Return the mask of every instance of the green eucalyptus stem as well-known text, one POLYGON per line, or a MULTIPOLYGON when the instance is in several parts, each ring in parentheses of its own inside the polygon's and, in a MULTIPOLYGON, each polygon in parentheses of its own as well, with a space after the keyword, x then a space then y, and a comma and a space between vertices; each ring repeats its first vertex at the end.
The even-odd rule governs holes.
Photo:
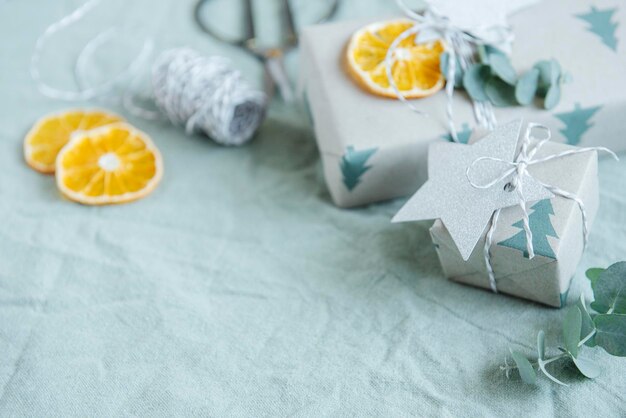
POLYGON ((589 334, 578 343, 578 347, 582 347, 585 343, 596 335, 596 329, 594 328, 589 334))
MULTIPOLYGON (((556 356, 554 356, 542 361, 544 366, 560 359, 568 357, 570 355, 567 353, 563 353, 556 356)), ((518 369, 518 365, 510 365, 506 364, 500 366, 500 370, 505 371, 509 371, 518 369)), ((530 365, 534 367, 539 367, 539 361, 529 361, 530 365)))
MULTIPOLYGON (((559 359, 569 357, 569 354, 567 353, 562 353, 560 355, 543 360, 543 364, 546 365, 559 359)), ((538 362, 535 363, 538 365, 538 362)))
MULTIPOLYGON (((567 357, 584 377, 591 379, 598 377, 603 369, 592 359, 578 356, 583 346, 601 347, 608 354, 618 357, 626 357, 626 260, 614 264, 605 269, 601 268, 594 268, 587 270, 586 275, 591 282, 594 299, 590 306, 593 311, 589 312, 583 294, 575 306, 571 306, 566 313, 562 327, 564 347, 557 347, 562 353, 553 357, 545 358, 545 333, 541 329, 537 335, 537 360, 532 362, 522 353, 509 348, 514 364, 509 364, 505 356, 504 366, 500 366, 500 370, 505 371, 508 379, 512 370, 516 370, 524 383, 535 384, 539 371, 553 382, 565 386, 569 386, 555 377, 547 370, 546 365, 567 357)), ((540 69, 547 70, 552 63, 545 61, 540 69)), ((527 95, 521 95, 521 99, 528 99, 527 95)))

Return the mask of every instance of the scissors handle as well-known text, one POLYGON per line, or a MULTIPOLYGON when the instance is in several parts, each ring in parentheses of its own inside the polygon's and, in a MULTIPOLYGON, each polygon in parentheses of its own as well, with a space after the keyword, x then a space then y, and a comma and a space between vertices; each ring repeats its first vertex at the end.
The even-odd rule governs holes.
MULTIPOLYGON (((286 37, 280 47, 272 48, 268 50, 257 45, 253 5, 253 0, 244 0, 244 37, 239 39, 228 39, 212 29, 202 18, 201 13, 203 7, 210 0, 197 0, 194 10, 194 17, 198 25, 202 30, 220 41, 235 46, 243 48, 258 59, 264 64, 266 77, 270 85, 268 89, 270 94, 276 86, 281 96, 285 102, 289 103, 295 101, 295 94, 284 66, 284 53, 297 46, 297 34, 293 10, 289 0, 282 0, 282 13, 283 27, 286 32, 286 37)), ((340 0, 331 0, 330 6, 325 15, 317 22, 322 22, 333 16, 337 10, 340 0)))
POLYGON ((278 49, 269 52, 264 61, 265 68, 273 83, 278 89, 280 95, 285 103, 293 103, 295 99, 295 95, 284 64, 284 57, 282 51, 278 49))

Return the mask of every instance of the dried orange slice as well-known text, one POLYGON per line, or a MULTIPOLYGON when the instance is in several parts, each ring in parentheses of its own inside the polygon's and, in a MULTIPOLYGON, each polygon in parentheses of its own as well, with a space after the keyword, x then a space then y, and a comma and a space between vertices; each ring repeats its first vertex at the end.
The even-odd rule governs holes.
POLYGON ((129 202, 144 197, 156 188, 163 174, 163 165, 160 153, 148 135, 125 123, 116 123, 88 131, 75 135, 59 154, 56 161, 56 179, 59 190, 70 199, 87 205, 100 205, 129 202))
MULTIPOLYGON (((348 72, 357 83, 368 92, 385 97, 397 98, 397 94, 390 84, 387 76, 385 60, 388 50, 395 39, 414 24, 410 21, 404 19, 370 24, 353 34, 346 49, 346 64, 348 72)), ((407 98, 420 98, 434 94, 444 86, 444 77, 440 70, 440 56, 445 49, 441 41, 434 41, 429 43, 417 44, 413 35, 402 41, 395 52, 392 67, 392 77, 400 92, 407 98)))
POLYGON ((122 117, 100 110, 71 110, 46 116, 38 121, 28 133, 24 140, 24 154, 27 164, 32 168, 40 172, 48 174, 54 173, 56 158, 59 152, 75 133, 88 130, 116 122, 122 121, 122 117))

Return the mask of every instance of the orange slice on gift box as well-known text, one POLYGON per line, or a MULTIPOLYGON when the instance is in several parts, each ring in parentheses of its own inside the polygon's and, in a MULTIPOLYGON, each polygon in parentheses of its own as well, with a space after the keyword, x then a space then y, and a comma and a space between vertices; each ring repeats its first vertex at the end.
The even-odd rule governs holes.
MULTIPOLYGON (((348 72, 355 81, 365 90, 376 95, 393 98, 397 98, 397 94, 391 86, 387 77, 385 59, 388 51, 395 39, 405 31, 413 26, 413 22, 402 19, 371 24, 359 30, 353 34, 346 49, 346 64, 348 72)), ((411 36, 401 42, 395 52, 392 67, 392 76, 398 89, 405 97, 411 99, 429 96, 439 91, 443 87, 445 82, 444 77, 440 70, 440 57, 444 49, 442 42, 437 41, 421 44, 416 44, 415 36, 411 36)))
POLYGON ((74 133, 85 131, 123 120, 120 116, 100 110, 71 110, 50 115, 39 120, 28 133, 24 140, 24 154, 27 164, 32 168, 40 172, 48 174, 54 173, 56 157, 62 148, 67 144, 74 133))
POLYGON ((89 205, 99 205, 123 203, 143 198, 155 189, 163 176, 163 165, 160 153, 148 135, 125 123, 116 123, 75 135, 59 154, 56 160, 56 174, 57 186, 66 197, 74 201, 89 205))

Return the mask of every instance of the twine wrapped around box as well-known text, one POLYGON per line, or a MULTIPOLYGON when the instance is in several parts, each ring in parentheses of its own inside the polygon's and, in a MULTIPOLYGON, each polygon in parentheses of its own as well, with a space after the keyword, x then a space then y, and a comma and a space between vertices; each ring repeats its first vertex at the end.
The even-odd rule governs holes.
MULTIPOLYGON (((483 27, 482 34, 474 33, 458 26, 446 16, 441 15, 426 2, 426 10, 421 13, 416 13, 407 6, 403 0, 395 0, 407 17, 416 22, 413 26, 402 33, 393 41, 387 52, 385 62, 387 79, 398 98, 413 111, 421 115, 426 114, 414 106, 407 100, 399 89, 392 75, 392 69, 400 44, 411 36, 416 37, 417 42, 430 42, 434 37, 444 40, 444 46, 449 55, 447 69, 445 90, 447 98, 446 111, 448 129, 453 140, 458 142, 458 136, 454 121, 453 100, 456 78, 456 73, 460 70, 465 71, 473 62, 477 47, 488 45, 496 48, 509 49, 513 39, 512 32, 508 27, 496 24, 487 28, 483 27), (457 60, 461 67, 457 69, 457 60)), ((478 125, 491 130, 497 124, 491 103, 484 101, 477 101, 470 98, 474 111, 474 115, 478 125)))
MULTIPOLYGON (((528 257, 530 260, 535 256, 532 233, 530 226, 527 202, 523 192, 521 178, 532 175, 528 172, 528 167, 534 165, 577 154, 594 151, 605 152, 611 155, 614 159, 618 160, 617 154, 605 147, 589 147, 570 150, 537 159, 533 159, 535 155, 551 137, 550 129, 540 124, 530 123, 527 127, 523 138, 521 148, 514 162, 498 158, 490 157, 480 157, 474 160, 471 165, 467 167, 466 176, 471 185, 478 189, 485 189, 493 187, 507 178, 511 179, 505 186, 505 192, 515 192, 519 198, 519 206, 522 211, 523 228, 525 232, 528 257), (502 163, 510 168, 504 170, 499 176, 486 183, 474 182, 471 177, 472 170, 478 170, 477 165, 482 161, 492 161, 502 163), (541 139, 534 137, 532 133, 534 129, 543 130, 547 135, 541 139), (539 141, 531 148, 531 141, 539 141)), ((587 214, 583 201, 576 195, 560 188, 537 180, 541 185, 557 196, 576 202, 581 211, 583 231, 583 249, 587 244, 589 232, 587 214)), ((490 250, 501 209, 497 209, 493 214, 490 227, 487 233, 484 249, 484 257, 491 289, 494 293, 498 293, 494 271, 490 259, 490 250)))

